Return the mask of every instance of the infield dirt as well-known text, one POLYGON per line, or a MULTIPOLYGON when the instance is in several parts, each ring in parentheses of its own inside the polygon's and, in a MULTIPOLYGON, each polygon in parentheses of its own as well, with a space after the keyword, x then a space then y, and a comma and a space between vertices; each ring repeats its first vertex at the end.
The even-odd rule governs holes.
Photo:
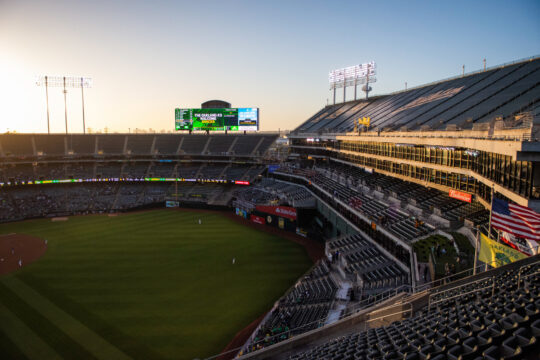
POLYGON ((0 275, 8 274, 20 268, 19 262, 20 260, 23 267, 39 259, 46 251, 47 247, 44 239, 28 235, 20 234, 8 234, 6 235, 0 235, 0 275))

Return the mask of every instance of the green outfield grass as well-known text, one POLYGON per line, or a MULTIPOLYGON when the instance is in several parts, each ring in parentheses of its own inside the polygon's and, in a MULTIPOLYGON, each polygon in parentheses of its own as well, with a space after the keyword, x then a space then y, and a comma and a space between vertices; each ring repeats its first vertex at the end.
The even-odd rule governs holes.
POLYGON ((0 234, 19 233, 38 236, 48 240, 48 250, 42 258, 14 273, 0 277, 0 346, 1 358, 57 359, 184 359, 203 358, 217 353, 225 347, 235 334, 267 310, 311 265, 305 250, 298 244, 239 224, 219 214, 157 210, 111 217, 103 216, 71 217, 67 222, 54 222, 44 219, 0 225, 0 234), (197 224, 200 217, 203 225, 197 224), (233 256, 237 264, 232 265, 233 256))

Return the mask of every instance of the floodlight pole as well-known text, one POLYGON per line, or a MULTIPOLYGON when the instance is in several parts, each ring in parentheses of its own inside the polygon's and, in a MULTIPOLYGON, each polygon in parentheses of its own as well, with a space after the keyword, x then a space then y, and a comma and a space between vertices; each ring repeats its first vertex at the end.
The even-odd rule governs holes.
POLYGON ((354 99, 356 102, 357 98, 357 79, 355 76, 354 85, 354 99))
POLYGON ((84 101, 84 80, 82 76, 81 79, 81 85, 82 103, 82 112, 83 130, 83 134, 85 134, 85 118, 84 101))
POLYGON ((45 76, 45 82, 46 98, 47 116, 47 122, 48 134, 50 134, 50 117, 49 110, 48 93, 48 76, 45 76))
POLYGON ((343 87, 343 101, 345 104, 346 100, 346 82, 344 82, 343 87))
POLYGON ((366 101, 368 100, 369 88, 369 74, 370 66, 368 62, 367 66, 366 83, 366 101))
POLYGON ((336 103, 336 86, 334 82, 333 89, 333 105, 337 104, 336 103))
POLYGON ((66 81, 66 77, 63 77, 63 85, 64 89, 63 91, 64 95, 65 111, 65 128, 66 134, 68 134, 68 130, 67 113, 67 98, 66 81))

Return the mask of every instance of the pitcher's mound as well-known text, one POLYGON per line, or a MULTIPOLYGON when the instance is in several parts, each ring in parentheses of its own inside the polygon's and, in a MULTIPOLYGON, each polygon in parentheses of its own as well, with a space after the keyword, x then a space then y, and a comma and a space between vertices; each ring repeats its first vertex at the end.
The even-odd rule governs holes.
POLYGON ((6 235, 0 235, 0 276, 9 273, 27 265, 35 261, 44 254, 47 248, 44 239, 28 235, 20 234, 10 234, 6 235))

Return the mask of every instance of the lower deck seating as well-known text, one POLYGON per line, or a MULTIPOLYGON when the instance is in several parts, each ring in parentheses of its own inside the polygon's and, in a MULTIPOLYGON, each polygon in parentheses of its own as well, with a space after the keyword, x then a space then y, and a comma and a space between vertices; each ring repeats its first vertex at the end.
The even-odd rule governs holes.
POLYGON ((317 345, 310 349, 288 357, 289 360, 330 359, 354 360, 359 359, 453 359, 537 359, 540 339, 540 262, 534 264, 507 270, 491 278, 454 288, 434 292, 432 296, 431 306, 427 306, 410 318, 386 326, 351 333, 317 345))

